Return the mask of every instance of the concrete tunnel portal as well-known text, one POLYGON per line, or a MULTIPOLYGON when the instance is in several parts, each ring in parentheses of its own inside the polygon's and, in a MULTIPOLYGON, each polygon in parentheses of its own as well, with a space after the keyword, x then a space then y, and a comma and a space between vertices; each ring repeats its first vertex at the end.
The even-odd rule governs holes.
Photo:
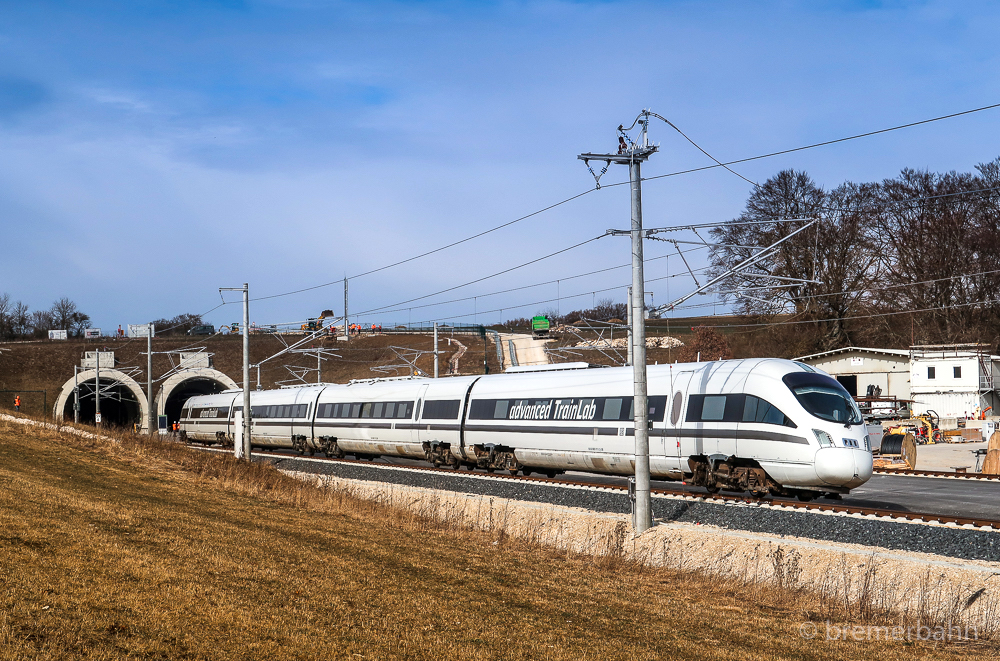
MULTIPOLYGON (((147 429, 148 409, 145 389, 127 374, 113 369, 101 369, 100 380, 101 391, 100 402, 102 425, 130 428, 137 424, 143 430, 147 429)), ((156 393, 154 404, 157 415, 167 416, 167 430, 179 419, 184 403, 192 396, 218 393, 232 389, 238 389, 238 385, 228 376, 212 368, 182 369, 166 379, 156 393)), ((57 419, 72 421, 74 417, 75 390, 79 390, 80 414, 80 423, 93 425, 96 421, 96 371, 86 370, 64 384, 56 401, 53 412, 57 419)))
POLYGON ((225 374, 211 368, 193 368, 183 370, 169 377, 163 384, 155 398, 155 409, 158 415, 167 416, 167 430, 180 418, 180 414, 184 404, 190 397, 199 395, 216 394, 228 390, 239 389, 238 384, 225 374))
MULTIPOLYGON (((100 410, 102 418, 102 425, 107 426, 131 428, 135 424, 142 424, 145 419, 147 408, 145 393, 129 375, 114 369, 101 369, 100 380, 100 410)), ((96 370, 86 370, 79 373, 77 377, 69 379, 62 388, 54 407, 55 418, 70 421, 74 420, 74 405, 78 391, 80 410, 80 423, 95 425, 97 404, 96 370)))

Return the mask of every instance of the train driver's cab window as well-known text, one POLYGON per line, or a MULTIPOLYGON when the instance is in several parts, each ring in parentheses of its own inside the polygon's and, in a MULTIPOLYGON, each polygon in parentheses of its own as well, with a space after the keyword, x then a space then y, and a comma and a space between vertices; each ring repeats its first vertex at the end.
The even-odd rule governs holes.
POLYGON ((936 377, 936 367, 932 366, 928 366, 927 369, 927 377, 930 381, 930 379, 935 379, 936 377))
POLYGON ((788 373, 782 379, 805 410, 816 418, 849 426, 863 423, 863 418, 852 396, 833 378, 825 375, 802 373, 788 373))

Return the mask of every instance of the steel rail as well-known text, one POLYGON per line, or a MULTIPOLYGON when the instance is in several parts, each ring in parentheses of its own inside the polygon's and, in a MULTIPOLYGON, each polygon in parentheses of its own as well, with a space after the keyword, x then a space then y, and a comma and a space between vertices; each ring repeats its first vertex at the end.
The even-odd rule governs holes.
POLYGON ((969 473, 954 471, 942 471, 920 470, 899 468, 875 467, 873 472, 878 474, 897 475, 940 478, 959 479, 986 481, 1000 481, 1000 475, 977 473, 969 473))

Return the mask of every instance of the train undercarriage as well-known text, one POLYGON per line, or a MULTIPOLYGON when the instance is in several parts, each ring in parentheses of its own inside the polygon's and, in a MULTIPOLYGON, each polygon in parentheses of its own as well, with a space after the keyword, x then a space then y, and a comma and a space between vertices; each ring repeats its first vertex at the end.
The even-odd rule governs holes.
MULTIPOLYGON (((833 488, 788 488, 776 483, 756 461, 732 456, 727 457, 698 455, 688 458, 689 473, 685 474, 683 480, 686 484, 704 488, 710 493, 725 491, 748 493, 755 498, 774 496, 795 497, 802 501, 809 501, 821 496, 838 499, 844 491, 833 488)), ((452 452, 450 443, 426 440, 422 444, 425 460, 436 467, 447 467, 457 470, 463 468, 470 470, 481 469, 487 472, 506 471, 511 475, 544 475, 551 478, 565 472, 561 470, 532 468, 522 465, 517 459, 514 448, 496 444, 488 444, 471 446, 473 461, 452 452)), ((379 454, 346 452, 338 446, 337 437, 321 436, 312 441, 303 435, 291 437, 292 449, 302 455, 312 456, 319 453, 331 458, 344 458, 349 455, 357 459, 373 460, 380 458, 379 454)), ((217 432, 214 442, 223 445, 231 444, 233 439, 223 432, 217 432)), ((181 440, 192 442, 182 430, 181 440)), ((210 446, 214 441, 198 441, 210 446)))
POLYGON ((755 498, 763 498, 769 495, 796 497, 799 501, 807 502, 822 496, 839 500, 841 493, 833 488, 822 489, 814 488, 788 488, 776 483, 756 461, 731 456, 723 458, 699 455, 688 458, 691 475, 685 483, 695 486, 703 487, 711 493, 717 493, 721 490, 743 493, 748 492, 755 498))

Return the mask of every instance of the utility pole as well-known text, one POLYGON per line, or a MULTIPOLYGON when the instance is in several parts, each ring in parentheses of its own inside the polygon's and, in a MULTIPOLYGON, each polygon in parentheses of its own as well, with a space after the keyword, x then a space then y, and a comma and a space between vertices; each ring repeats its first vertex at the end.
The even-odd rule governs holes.
POLYGON ((79 412, 80 408, 79 401, 79 391, 78 376, 79 366, 74 366, 74 423, 79 424, 79 412))
POLYGON ((345 275, 344 282, 344 336, 346 340, 350 341, 350 336, 348 314, 348 280, 345 275))
POLYGON ((632 332, 633 322, 632 289, 630 285, 627 289, 627 323, 628 327, 627 336, 627 365, 634 365, 633 354, 632 332))
POLYGON ((150 322, 147 326, 147 392, 148 418, 147 422, 148 426, 148 435, 152 436, 156 427, 156 412, 154 409, 153 396, 152 357, 152 339, 154 331, 154 325, 150 322))
POLYGON ((251 425, 250 388, 249 327, 249 296, 248 283, 244 283, 243 288, 220 288, 220 291, 241 291, 243 295, 243 412, 243 423, 242 443, 234 448, 234 454, 237 459, 251 460, 251 425))
POLYGON ((439 362, 438 339, 438 326, 437 322, 434 322, 433 329, 434 355, 434 364, 433 375, 435 379, 439 378, 439 362))
MULTIPOLYGON (((588 161, 605 161, 605 166, 602 175, 612 163, 629 165, 631 196, 631 222, 632 284, 629 306, 631 313, 631 330, 632 364, 634 380, 635 472, 635 501, 633 526, 636 533, 640 534, 652 526, 650 482, 648 412, 645 333, 643 309, 645 296, 644 291, 641 198, 641 163, 659 149, 649 144, 648 133, 649 112, 645 109, 633 125, 641 125, 641 137, 638 143, 631 140, 623 126, 619 126, 619 148, 617 154, 596 154, 588 153, 579 155, 593 174, 588 161)), ((594 174, 598 187, 600 175, 594 174)))
POLYGON ((95 367, 96 373, 95 380, 96 384, 95 393, 95 426, 99 428, 101 425, 100 400, 100 347, 97 348, 95 367))

